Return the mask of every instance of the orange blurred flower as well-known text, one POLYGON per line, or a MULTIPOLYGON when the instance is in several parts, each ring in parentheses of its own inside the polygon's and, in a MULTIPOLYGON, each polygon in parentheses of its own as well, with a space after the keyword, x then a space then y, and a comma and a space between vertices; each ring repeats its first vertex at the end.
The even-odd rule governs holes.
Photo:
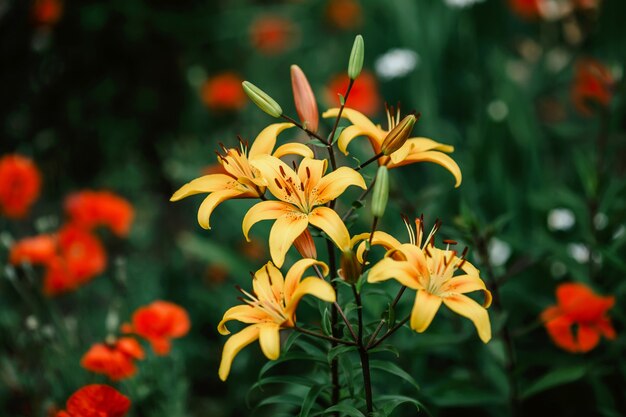
MULTIPOLYGON (((368 71, 363 70, 355 82, 347 100, 345 105, 369 116, 376 114, 380 107, 381 101, 377 81, 373 74, 368 71)), ((328 85, 326 91, 327 100, 334 106, 339 104, 339 99, 338 94, 345 95, 346 90, 349 83, 349 78, 347 74, 341 74, 332 79, 328 85)))
POLYGON ((336 27, 343 30, 354 29, 362 24, 362 8, 359 2, 355 0, 330 0, 327 5, 326 12, 327 17, 330 23, 336 27))
POLYGON ((129 337, 123 337, 111 344, 99 343, 92 346, 83 356, 81 360, 81 366, 90 371, 107 375, 111 380, 115 381, 131 377, 136 373, 136 367, 134 361, 144 359, 144 350, 136 339, 129 337))
POLYGON ((134 210, 132 205, 125 199, 114 193, 107 191, 97 191, 85 190, 69 195, 65 201, 65 210, 73 223, 89 230, 97 226, 103 225, 109 228, 112 232, 121 237, 124 237, 128 235, 134 216, 134 210))
POLYGON ((201 98, 204 104, 211 110, 238 110, 245 106, 247 102, 247 98, 243 90, 242 85, 243 80, 237 75, 231 72, 224 72, 208 79, 201 87, 201 98))
POLYGON ((297 28, 291 20, 278 16, 263 16, 256 19, 250 26, 250 36, 252 45, 261 53, 269 55, 274 55, 282 53, 292 44, 297 32, 297 28))
POLYGON ((189 331, 190 325, 190 321, 187 313, 185 309, 173 303, 165 301, 156 301, 148 305, 140 308, 135 311, 132 318, 132 325, 127 324, 122 326, 122 331, 129 333, 132 332, 146 339, 151 345, 154 352, 158 355, 167 355, 171 349, 171 339, 183 337, 189 331))
POLYGON ((520 17, 524 19, 532 19, 541 18, 542 16, 540 2, 543 0, 509 0, 509 4, 512 11, 520 17))
POLYGON ((572 353, 588 352, 598 345, 601 335, 610 340, 615 339, 616 334, 611 322, 606 313, 614 304, 615 300, 613 296, 604 297, 597 295, 585 285, 577 283, 566 283, 561 285, 556 289, 557 305, 549 307, 542 312, 541 317, 551 338, 556 345, 572 353))
POLYGON ((97 237, 86 231, 73 225, 66 225, 59 231, 58 240, 60 254, 66 265, 69 272, 78 283, 82 284, 99 274, 103 272, 106 266, 107 256, 105 250, 97 237))
POLYGON ((10 218, 20 218, 25 216, 36 199, 39 196, 41 184, 41 176, 39 171, 31 159, 15 154, 3 156, 0 160, 0 214, 10 218))
POLYGON ((34 23, 39 26, 53 26, 61 19, 63 12, 63 4, 61 0, 34 0, 31 11, 32 18, 34 23))
POLYGON ((58 412, 56 417, 124 417, 127 413, 130 407, 131 403, 129 399, 110 386, 93 384, 83 387, 74 393, 68 400, 66 404, 66 410, 58 412))
POLYGON ((574 80, 571 89, 571 98, 576 109, 582 114, 586 116, 591 116, 594 111, 591 102, 606 108, 609 105, 613 95, 612 89, 614 81, 609 69, 601 63, 592 59, 582 59, 576 62, 574 80))
POLYGON ((46 264, 49 262, 56 256, 57 250, 56 238, 52 235, 40 235, 32 237, 25 238, 18 241, 11 247, 10 252, 9 260, 11 264, 15 265, 27 262, 33 264, 46 264))

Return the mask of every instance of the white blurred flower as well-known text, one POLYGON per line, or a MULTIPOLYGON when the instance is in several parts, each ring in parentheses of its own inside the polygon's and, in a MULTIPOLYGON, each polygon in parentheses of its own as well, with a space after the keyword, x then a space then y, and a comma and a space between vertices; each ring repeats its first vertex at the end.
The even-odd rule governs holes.
POLYGON ((477 3, 483 2, 485 0, 444 0, 444 3, 448 6, 452 8, 463 8, 467 7, 472 6, 477 3))
POLYGON ((626 233, 626 228, 624 225, 620 225, 616 231, 614 233, 612 237, 615 240, 621 239, 626 233))
POLYGON ((378 76, 387 80, 404 76, 411 72, 419 63, 419 56, 414 50, 396 48, 388 51, 376 59, 375 64, 375 70, 378 76))
POLYGON ((497 238, 492 238, 489 243, 488 247, 489 255, 492 265, 497 267, 505 264, 509 258, 512 251, 510 246, 508 243, 497 238))
POLYGON ((36 330, 38 327, 39 323, 36 317, 32 315, 30 315, 26 318, 25 322, 26 328, 29 330, 36 330))
POLYGON ((600 212, 595 215, 593 220, 594 226, 597 230, 603 230, 608 224, 609 219, 607 215, 601 212, 600 212))
POLYGON ((508 106, 504 101, 497 99, 489 103, 487 107, 487 113, 491 119, 497 122, 501 122, 507 117, 508 113, 508 106))
POLYGON ((567 245, 567 250, 570 256, 579 263, 587 263, 589 260, 590 254, 589 250, 585 244, 579 243, 571 243, 567 245))
POLYGON ((548 214, 547 223, 550 230, 554 231, 556 230, 561 231, 565 231, 570 229, 574 226, 575 222, 575 218, 574 214, 570 209, 564 208, 557 208, 552 210, 548 214))

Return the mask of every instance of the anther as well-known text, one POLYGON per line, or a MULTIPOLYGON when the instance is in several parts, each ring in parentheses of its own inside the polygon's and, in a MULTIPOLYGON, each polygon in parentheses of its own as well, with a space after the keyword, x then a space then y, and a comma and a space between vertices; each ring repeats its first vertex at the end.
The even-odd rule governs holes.
POLYGON ((286 177, 286 175, 284 169, 282 165, 279 165, 279 170, 282 176, 285 177, 286 177))
POLYGON ((278 188, 282 190, 283 188, 281 184, 276 177, 275 179, 274 177, 275 182, 278 187, 278 188))
POLYGON ((454 245, 458 244, 458 242, 450 239, 444 239, 443 242, 444 244, 449 245, 454 245))
POLYGON ((307 165, 306 170, 307 179, 308 178, 312 177, 311 176, 310 168, 307 165))

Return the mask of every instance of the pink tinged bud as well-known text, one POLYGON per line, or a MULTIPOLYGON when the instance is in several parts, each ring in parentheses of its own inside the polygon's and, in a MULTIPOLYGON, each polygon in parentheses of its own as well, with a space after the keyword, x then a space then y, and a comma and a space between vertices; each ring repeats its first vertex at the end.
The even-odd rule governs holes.
POLYGON ((305 124, 307 129, 316 133, 319 123, 319 118, 318 109, 315 97, 311 87, 303 71, 296 65, 291 65, 291 77, 295 106, 301 122, 305 124))
POLYGON ((308 229, 304 229, 306 230, 298 236, 294 242, 294 246, 303 258, 308 258, 317 259, 317 254, 315 245, 311 234, 308 229))

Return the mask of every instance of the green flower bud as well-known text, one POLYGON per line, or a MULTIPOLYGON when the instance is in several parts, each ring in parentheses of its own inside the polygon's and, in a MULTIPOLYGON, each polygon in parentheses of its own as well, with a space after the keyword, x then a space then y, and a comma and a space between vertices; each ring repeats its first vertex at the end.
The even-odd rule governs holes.
POLYGON ((252 101, 263 111, 269 115, 276 118, 280 117, 284 113, 280 105, 266 93, 253 84, 247 81, 243 81, 242 85, 245 92, 252 101))
POLYGON ((374 185, 371 204, 371 211, 374 217, 381 218, 385 211, 388 200, 389 190, 389 185, 388 170, 386 166, 380 166, 378 169, 374 185))
POLYGON ((341 278, 346 282, 352 284, 357 282, 361 274, 361 265, 353 251, 349 250, 342 252, 340 263, 341 268, 340 273, 341 278))
POLYGON ((354 42, 350 56, 348 70, 348 75, 351 80, 355 80, 359 75, 361 71, 363 66, 364 54, 364 41, 362 35, 357 35, 354 42))
POLYGON ((381 148, 382 153, 387 156, 401 148, 409 137, 417 120, 416 115, 410 114, 403 119, 388 133, 383 142, 381 148))

